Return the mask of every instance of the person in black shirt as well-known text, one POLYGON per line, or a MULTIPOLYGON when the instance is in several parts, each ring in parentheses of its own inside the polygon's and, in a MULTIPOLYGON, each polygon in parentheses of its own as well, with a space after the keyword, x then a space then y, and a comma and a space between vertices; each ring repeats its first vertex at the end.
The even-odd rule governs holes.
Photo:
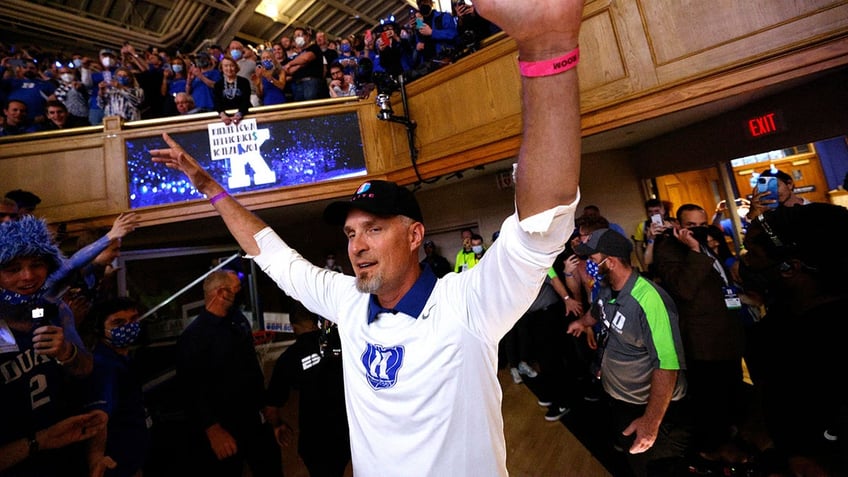
POLYGON ((423 248, 426 255, 424 259, 421 261, 421 265, 428 264, 438 278, 442 277, 451 271, 452 267, 445 257, 438 254, 435 250, 435 245, 432 240, 428 240, 423 243, 423 248))
MULTIPOLYGON (((349 435, 345 406, 340 339, 335 325, 323 320, 326 326, 323 330, 318 327, 319 317, 296 302, 290 314, 290 321, 297 337, 295 343, 280 355, 274 368, 268 390, 269 401, 279 407, 285 406, 292 388, 299 389, 298 426, 299 430, 298 451, 312 477, 342 476, 351 458, 349 435)), ((287 432, 287 427, 277 416, 272 419, 279 432, 287 432)))
POLYGON ((283 66, 285 73, 291 80, 294 101, 301 101, 328 98, 329 94, 327 83, 324 78, 324 57, 319 46, 311 40, 309 32, 302 28, 294 28, 294 43, 298 51, 296 56, 283 66))
POLYGON ((265 407, 264 377, 255 352, 250 324, 233 304, 241 287, 237 274, 231 271, 217 271, 210 274, 203 283, 205 307, 198 317, 184 330, 177 342, 177 378, 182 392, 185 409, 189 419, 193 438, 190 442, 191 460, 197 475, 241 477, 245 461, 255 477, 271 476, 278 477, 282 475, 281 454, 271 427, 262 416, 273 412, 265 407))
POLYGON ((247 113, 251 105, 250 101, 251 89, 250 81, 238 75, 239 67, 236 61, 228 56, 220 61, 220 68, 222 72, 222 78, 215 83, 213 90, 213 98, 215 105, 215 109, 219 114, 220 119, 228 126, 232 123, 237 125, 247 113), (237 108, 237 113, 230 115, 225 111, 237 108))

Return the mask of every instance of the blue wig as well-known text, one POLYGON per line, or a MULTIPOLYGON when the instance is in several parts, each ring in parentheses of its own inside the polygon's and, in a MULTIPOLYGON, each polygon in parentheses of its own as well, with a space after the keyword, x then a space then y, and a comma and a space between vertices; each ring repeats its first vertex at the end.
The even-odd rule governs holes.
POLYGON ((16 221, 12 221, 0 224, 0 268, 18 257, 44 257, 48 262, 48 268, 51 273, 59 268, 64 258, 53 238, 44 220, 28 215, 16 221))

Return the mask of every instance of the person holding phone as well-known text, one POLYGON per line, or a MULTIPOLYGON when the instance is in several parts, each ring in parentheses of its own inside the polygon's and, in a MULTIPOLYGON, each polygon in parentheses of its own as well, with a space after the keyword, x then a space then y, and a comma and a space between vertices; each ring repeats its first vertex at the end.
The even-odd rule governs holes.
POLYGON ((724 257, 716 256, 708 245, 708 214, 701 205, 689 203, 680 206, 675 213, 680 225, 657 237, 653 254, 653 267, 654 277, 673 299, 677 309, 686 358, 693 431, 692 452, 707 462, 700 463, 709 466, 719 462, 734 464, 745 462, 748 457, 735 438, 734 429, 741 425, 737 404, 744 401, 742 359, 745 347, 745 334, 740 314, 742 307, 740 292, 730 271, 725 268, 724 257))
MULTIPOLYGON (((775 178, 776 188, 776 199, 768 199, 767 196, 774 195, 774 190, 759 190, 758 185, 753 188, 751 200, 751 206, 747 216, 748 220, 752 220, 770 208, 785 207, 792 207, 811 203, 809 200, 794 193, 794 181, 791 175, 787 173, 774 168, 769 168, 759 174, 758 179, 765 178, 775 178)), ((767 185, 768 181, 763 184, 767 185)))
POLYGON ((457 0, 452 4, 457 21, 458 35, 457 46, 465 52, 469 53, 475 51, 479 46, 480 41, 500 31, 496 25, 477 14, 476 10, 471 0, 457 0))
POLYGON ((256 74, 254 75, 255 91, 259 96, 262 105, 271 105, 282 104, 287 101, 285 94, 286 80, 286 76, 276 59, 271 49, 266 49, 261 53, 260 62, 256 67, 256 74))
POLYGON ((0 224, 0 324, 0 366, 5 377, 0 383, 0 474, 9 468, 9 475, 84 475, 86 470, 84 449, 70 444, 92 438, 106 423, 105 417, 83 416, 83 396, 77 394, 74 383, 91 373, 94 360, 77 333, 70 307, 53 297, 49 297, 50 277, 62 270, 64 259, 44 221, 33 216, 27 216, 18 220, 0 224), (40 315, 42 320, 40 325, 33 319, 40 315))
POLYGON ((434 9, 432 0, 418 0, 417 4, 420 17, 416 15, 416 49, 422 57, 423 62, 428 62, 441 58, 450 49, 455 49, 458 36, 456 20, 449 12, 441 12, 434 9))
POLYGON ((99 90, 97 98, 98 106, 102 109, 104 117, 113 116, 119 116, 128 122, 142 119, 140 107, 144 99, 144 91, 139 85, 134 75, 130 69, 125 67, 120 67, 115 72, 111 81, 102 80, 98 86, 99 90))

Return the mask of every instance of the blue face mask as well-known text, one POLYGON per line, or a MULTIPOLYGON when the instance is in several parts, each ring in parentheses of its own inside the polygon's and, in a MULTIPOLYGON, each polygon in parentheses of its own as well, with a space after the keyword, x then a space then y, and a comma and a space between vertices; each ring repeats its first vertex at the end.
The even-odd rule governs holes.
POLYGON ((109 343, 114 347, 119 348, 124 348, 133 344, 138 338, 140 334, 141 326, 140 322, 136 321, 111 329, 111 339, 108 339, 109 343))
POLYGON ((183 70, 183 66, 179 64, 174 64, 176 65, 172 65, 171 68, 174 73, 181 73, 183 70))
POLYGON ((587 274, 593 279, 593 284, 591 292, 591 301, 594 302, 597 298, 598 292, 600 291, 603 275, 600 271, 599 264, 590 258, 586 259, 586 270, 587 274))
POLYGON ((348 44, 342 44, 340 47, 341 52, 344 53, 349 53, 351 50, 351 46, 348 44))
POLYGON ((75 58, 74 60, 73 58, 73 63, 76 68, 78 68, 80 67, 82 63, 80 58, 75 58))
POLYGON ((123 86, 128 86, 132 84, 131 78, 127 77, 120 76, 118 77, 117 78, 118 82, 123 86))
POLYGON ((270 60, 263 60, 262 63, 263 68, 268 70, 272 70, 274 67, 274 65, 272 61, 270 60))
POLYGON ((231 57, 236 61, 242 58, 242 51, 240 50, 234 49, 230 51, 231 57))

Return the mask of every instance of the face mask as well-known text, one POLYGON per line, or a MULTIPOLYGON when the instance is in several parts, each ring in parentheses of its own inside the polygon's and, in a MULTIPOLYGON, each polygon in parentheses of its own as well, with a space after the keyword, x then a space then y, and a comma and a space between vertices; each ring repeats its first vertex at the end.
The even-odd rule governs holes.
POLYGON ((599 268, 599 264, 589 257, 586 261, 586 271, 589 276, 593 278, 596 282, 602 280, 603 276, 600 272, 599 268))
POLYGON ((74 80, 74 76, 72 74, 68 73, 64 73, 60 75, 62 81, 66 83, 69 83, 73 81, 74 80))
POLYGON ((419 10, 423 17, 424 16, 428 16, 432 11, 432 6, 428 5, 422 5, 419 10))
POLYGON ((196 63, 199 68, 207 68, 209 65, 209 61, 205 59, 198 59, 197 58, 196 63))
POLYGON ((479 254, 483 253, 483 249, 484 249, 482 245, 473 245, 472 248, 472 250, 474 253, 479 255, 479 254))
POLYGON ((112 62, 112 61, 110 57, 104 57, 101 59, 101 63, 104 67, 108 68, 111 66, 112 62))
POLYGON ((174 73, 181 73, 183 70, 183 65, 177 64, 171 66, 171 68, 174 73))
POLYGON ((233 49, 234 50, 230 50, 231 57, 235 60, 238 60, 242 58, 242 54, 243 55, 241 50, 233 49))
POLYGON ((305 46, 306 42, 305 38, 303 37, 297 37, 294 39, 295 45, 299 48, 301 48, 305 46))
POLYGON ((263 60, 262 63, 263 68, 267 70, 272 70, 274 67, 273 62, 270 60, 263 60))
POLYGON ((327 259, 326 261, 326 265, 329 267, 333 267, 335 264, 335 259, 327 259))
POLYGON ((349 53, 351 50, 351 45, 349 44, 342 44, 340 48, 341 52, 344 53, 349 53))
POLYGON ((131 83, 131 79, 128 77, 124 77, 120 76, 122 77, 117 77, 117 79, 120 85, 125 86, 129 86, 131 83))
POLYGON ((111 345, 117 348, 124 348, 129 346, 137 340, 140 334, 141 326, 140 322, 136 321, 111 329, 111 339, 107 339, 111 345))
POLYGON ((28 79, 32 79, 36 78, 37 74, 37 73, 33 71, 28 70, 24 73, 24 77, 28 79))
POLYGON ((79 68, 81 65, 82 64, 81 60, 82 59, 76 58, 72 60, 75 67, 79 68))

